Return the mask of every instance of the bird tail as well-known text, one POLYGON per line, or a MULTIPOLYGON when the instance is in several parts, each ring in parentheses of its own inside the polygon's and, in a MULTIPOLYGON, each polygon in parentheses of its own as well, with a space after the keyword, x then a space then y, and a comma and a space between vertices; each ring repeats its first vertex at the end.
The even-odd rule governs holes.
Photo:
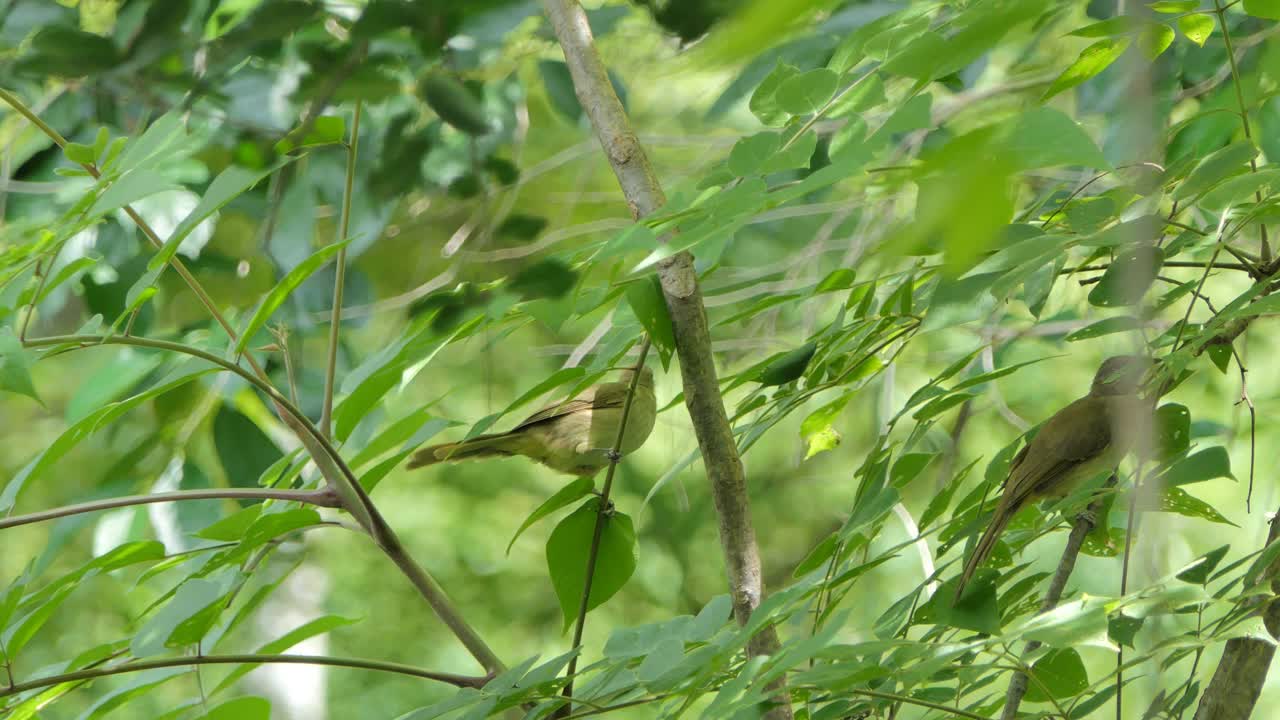
POLYGON ((475 458, 517 455, 520 451, 515 447, 519 438, 511 433, 482 435, 464 441, 434 445, 419 450, 412 455, 406 469, 414 469, 432 465, 442 462, 455 462, 475 458))
POLYGON ((1002 502, 995 510, 990 524, 977 543, 972 553, 966 561, 963 571, 957 584, 954 601, 958 601, 962 596, 965 588, 977 570, 990 554, 1003 531, 1010 521, 1017 509, 1005 508, 1002 502))

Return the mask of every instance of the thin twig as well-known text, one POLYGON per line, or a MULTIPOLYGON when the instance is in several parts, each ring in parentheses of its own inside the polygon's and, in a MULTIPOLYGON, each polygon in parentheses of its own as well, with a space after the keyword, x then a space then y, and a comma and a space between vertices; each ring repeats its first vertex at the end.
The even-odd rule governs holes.
MULTIPOLYGON (((319 426, 326 436, 332 436, 331 425, 339 333, 342 317, 346 267, 346 245, 338 250, 335 263, 335 280, 330 325, 322 411, 319 426)), ((347 242, 356 167, 362 104, 357 102, 354 112, 350 139, 347 144, 347 166, 338 241, 347 242)))
MULTIPOLYGON (((621 449, 624 441, 626 427, 632 410, 634 397, 651 343, 650 338, 646 334, 641 342, 640 353, 621 410, 621 415, 617 433, 609 455, 609 462, 599 498, 592 539, 588 552, 584 585, 579 604, 571 648, 579 648, 582 641, 588 607, 604 526, 612 512, 610 497, 615 472, 621 457, 621 449)), ((571 701, 579 653, 570 659, 566 672, 567 681, 562 695, 571 701)), ((571 702, 562 708, 566 715, 571 709, 571 702)))
POLYGON ((270 499, 297 502, 330 508, 339 507, 336 496, 327 490, 298 491, 292 490, 244 488, 220 488, 204 490, 186 490, 125 496, 62 506, 48 510, 21 515, 0 518, 0 530, 23 525, 53 520, 65 517, 123 507, 178 501, 218 499, 270 499))

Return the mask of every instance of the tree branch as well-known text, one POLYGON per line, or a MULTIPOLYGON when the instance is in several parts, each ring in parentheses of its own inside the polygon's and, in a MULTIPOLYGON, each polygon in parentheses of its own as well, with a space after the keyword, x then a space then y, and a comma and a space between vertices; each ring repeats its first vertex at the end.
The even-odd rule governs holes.
MULTIPOLYGON (((763 597, 762 568, 751 517, 744 472, 719 389, 704 305, 691 255, 686 250, 659 263, 659 277, 672 322, 675 344, 680 363, 685 401, 697 437, 719 519, 719 532, 737 621, 744 625, 763 597)), ((543 0, 544 9, 564 53, 579 101, 587 114, 635 218, 645 217, 660 208, 666 201, 661 185, 612 87, 604 65, 596 49, 585 13, 575 0, 543 0)), ((770 624, 751 640, 747 649, 752 656, 773 654, 780 647, 776 631, 770 624)), ((774 705, 767 716, 775 720, 789 719, 792 715, 784 678, 775 683, 774 705)))
POLYGON ((296 664, 319 665, 371 670, 412 676, 436 681, 458 687, 481 688, 491 678, 460 675, 424 670, 397 663, 343 657, 308 655, 239 654, 182 657, 137 661, 106 667, 89 668, 0 687, 0 697, 7 697, 31 690, 72 682, 78 682, 103 677, 160 668, 223 664, 296 664))
POLYGON ((0 530, 82 514, 124 507, 179 501, 214 499, 271 499, 291 501, 331 508, 340 507, 337 497, 327 489, 308 491, 242 488, 221 488, 206 490, 188 490, 126 496, 86 502, 22 515, 0 518, 0 530))

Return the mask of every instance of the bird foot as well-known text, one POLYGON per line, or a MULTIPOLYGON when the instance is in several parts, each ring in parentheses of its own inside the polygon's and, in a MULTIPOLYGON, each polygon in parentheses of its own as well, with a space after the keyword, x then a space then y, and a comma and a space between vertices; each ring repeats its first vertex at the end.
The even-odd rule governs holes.
POLYGON ((1097 515, 1092 509, 1086 509, 1078 515, 1078 519, 1087 523, 1091 528, 1097 526, 1098 520, 1097 515))
POLYGON ((611 448, 612 449, 607 450, 605 454, 610 461, 615 464, 619 462, 623 457, 621 453, 616 450, 611 448))

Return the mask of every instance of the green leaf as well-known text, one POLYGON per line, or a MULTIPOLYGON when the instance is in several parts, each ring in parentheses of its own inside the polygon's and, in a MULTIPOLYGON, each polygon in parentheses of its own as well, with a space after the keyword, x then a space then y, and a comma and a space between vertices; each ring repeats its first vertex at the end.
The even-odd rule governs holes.
MULTIPOLYGON (((206 714, 200 716, 195 720, 269 720, 271 716, 271 703, 264 698, 252 696, 244 696, 235 698, 211 708, 206 714)), ((238 671, 247 666, 236 666, 238 671)))
POLYGON ((159 173, 145 168, 139 168, 123 174, 108 186, 94 202, 87 214, 87 218, 96 218, 158 193, 178 189, 180 186, 159 173))
POLYGON ((1196 453, 1177 462, 1159 479, 1164 486, 1177 486, 1225 477, 1234 478, 1230 469, 1230 459, 1225 447, 1215 446, 1196 453))
POLYGON ((931 400, 913 414, 913 419, 920 421, 925 421, 942 413, 975 397, 973 394, 960 392, 948 394, 931 400))
POLYGON ((1243 174, 1227 179, 1206 193, 1198 202, 1200 206, 1213 210, 1220 210, 1254 200, 1255 193, 1269 194, 1280 185, 1280 169, 1271 168, 1243 174))
POLYGON ((629 305, 637 318, 648 333, 661 358, 664 369, 668 369, 675 350, 674 333, 670 317, 657 274, 652 274, 647 277, 627 284, 626 297, 629 305))
POLYGON ((727 161, 730 172, 740 177, 751 175, 757 173, 767 160, 775 154, 781 146, 781 137, 779 133, 774 131, 764 131, 743 138, 737 141, 731 150, 727 161))
POLYGON ((218 582, 208 578, 192 578, 183 583, 164 607, 151 618, 134 636, 130 644, 130 650, 134 657, 143 658, 162 653, 177 629, 186 621, 221 602, 229 588, 227 582, 218 582))
POLYGON ((92 165, 95 160, 94 149, 90 146, 77 143, 68 143, 63 147, 63 152, 66 157, 73 162, 83 165, 92 165))
MULTIPOLYGON (((546 546, 547 560, 552 582, 563 612, 565 629, 571 626, 577 617, 585 585, 588 553, 591 546, 598 514, 599 498, 593 498, 562 520, 551 533, 546 546)), ((636 565, 634 526, 629 515, 615 512, 605 518, 598 549, 596 568, 586 608, 588 612, 606 601, 619 591, 634 572, 636 565)))
POLYGON ((1247 169, 1248 163, 1258 155, 1258 148, 1249 140, 1242 140, 1220 149, 1204 157, 1172 193, 1172 199, 1180 200, 1196 196, 1207 191, 1232 176, 1242 173, 1247 169))
POLYGON ((833 96, 838 83, 838 75, 828 68, 817 68, 791 77, 781 83, 776 92, 776 99, 780 109, 793 115, 807 115, 815 113, 823 107, 833 96))
POLYGON ((847 394, 841 396, 810 413, 801 424, 800 433, 806 444, 806 452, 805 459, 838 446, 841 437, 832 425, 847 404, 851 396, 847 394))
POLYGON ((1168 14, 1177 14, 1191 11, 1199 8, 1200 0, 1158 0, 1160 1, 1148 3, 1148 5, 1153 11, 1168 14))
POLYGON ((1208 38, 1212 35, 1216 23, 1211 15, 1198 13, 1181 16, 1177 20, 1178 27, 1184 35, 1198 46, 1203 47, 1208 38))
POLYGON ((349 239, 330 245, 318 251, 293 269, 268 293, 243 329, 235 350, 237 356, 242 355, 253 338, 285 300, 309 277, 321 268, 336 254, 348 245, 349 239))
POLYGON ((757 382, 766 386, 781 385, 798 379, 802 377, 816 351, 817 345, 811 341, 794 350, 776 355, 765 364, 757 378, 757 382))
POLYGON ((242 413, 225 403, 219 409, 213 421, 213 440, 220 461, 230 484, 237 487, 254 487, 264 472, 281 458, 283 453, 259 426, 242 413))
POLYGON ((1176 578, 1187 583, 1203 585, 1208 581, 1209 577, 1229 550, 1231 545, 1224 545, 1197 558, 1184 569, 1177 573, 1176 578))
POLYGON ((1138 318, 1130 316, 1119 316, 1104 319, 1068 334, 1064 339, 1068 342, 1091 339, 1111 334, 1134 330, 1142 326, 1141 322, 1138 318))
POLYGON ((263 504, 257 504, 242 509, 207 526, 193 534, 198 537, 223 542, 240 540, 261 514, 263 504))
POLYGON ((816 545, 810 552, 795 568, 793 572, 793 577, 798 579, 824 565, 835 552, 840 543, 839 535, 833 532, 816 545))
POLYGON ((1243 4, 1243 8, 1246 13, 1255 17, 1263 18, 1267 19, 1280 20, 1280 0, 1244 0, 1243 4))
POLYGON ((201 361, 191 361, 181 366, 168 377, 173 378, 163 381, 132 397, 104 406, 72 425, 16 474, 0 495, 0 512, 6 511, 13 506, 17 496, 26 483, 38 478, 54 463, 84 439, 99 429, 113 422, 122 415, 148 400, 170 391, 216 369, 201 361))
POLYGON ((540 505, 525 519, 509 541, 506 551, 509 555, 512 546, 524 531, 541 519, 591 493, 594 488, 594 479, 590 477, 580 477, 571 482, 560 489, 540 505))
POLYGON ((1040 107, 1022 113, 1005 125, 1007 133, 998 145, 1011 156, 1015 168, 1022 171, 1065 165, 1080 165, 1105 169, 1110 168, 1110 164, 1091 137, 1084 131, 1076 121, 1061 111, 1048 107, 1040 107))
POLYGON ((340 116, 333 116, 326 115, 317 117, 311 127, 304 134, 301 127, 294 129, 275 145, 274 149, 279 153, 284 154, 303 148, 327 145, 344 144, 346 131, 344 118, 340 116))
POLYGON ((1190 438, 1190 416, 1189 409, 1184 405, 1173 403, 1166 403, 1158 408, 1155 414, 1155 422, 1158 457, 1165 459, 1176 456, 1184 452, 1189 448, 1190 438))
POLYGON ((0 330, 0 390, 11 392, 29 397, 43 404, 35 389, 29 372, 25 349, 10 327, 4 325, 0 330))
POLYGON ((907 453, 900 456, 891 467, 890 476, 892 486, 900 488, 913 480, 937 457, 938 453, 907 453))
POLYGON ((1108 637, 1118 645, 1135 648, 1134 638, 1144 623, 1144 619, 1126 616, 1122 611, 1108 617, 1108 637))
POLYGON ((234 165, 227 167, 213 180, 197 205, 178 225, 164 244, 148 263, 149 270, 157 270, 164 267, 173 258, 182 242, 198 225, 227 204, 289 161, 282 160, 262 170, 250 170, 234 165))
MULTIPOLYGON (((334 615, 327 615, 309 621, 297 627, 278 638, 263 645, 254 652, 258 655, 274 655, 282 653, 306 639, 329 632, 335 629, 356 623, 357 620, 334 615)), ((257 667, 259 663, 244 663, 236 666, 234 670, 214 688, 213 695, 233 686, 236 681, 257 667)), ((229 720, 234 716, 227 716, 229 720)))
POLYGON ((1033 664, 1031 670, 1038 682, 1029 682, 1025 700, 1029 702, 1046 702, 1051 699, 1063 699, 1080 693, 1089 687, 1087 672, 1077 651, 1073 649, 1056 649, 1049 652, 1033 664))
POLYGON ((1163 489, 1158 510, 1176 513, 1188 517, 1199 518, 1222 524, 1237 526, 1227 519, 1209 504, 1189 494, 1180 488, 1171 486, 1163 489))
POLYGON ((1091 304, 1102 307, 1117 307, 1133 305, 1140 302, 1156 278, 1164 262, 1164 254, 1160 247, 1142 244, 1118 254, 1108 267, 1102 278, 1089 294, 1088 299, 1091 304))
POLYGON ((793 66, 780 63, 760 84, 753 93, 748 104, 750 110, 765 126, 774 126, 783 124, 791 115, 780 108, 776 95, 778 90, 784 83, 800 74, 799 69, 793 66))
POLYGON ((49 620, 63 603, 78 586, 74 583, 68 583, 45 597, 29 612, 0 635, 9 658, 16 657, 27 644, 49 620))
POLYGON ((94 720, 106 716, 114 710, 139 697, 145 696, 155 688, 173 678, 191 672, 191 667, 165 667, 146 670, 130 676, 126 684, 110 691, 95 702, 79 716, 78 720, 94 720))
POLYGON ((930 599, 922 605, 916 615, 915 622, 932 623, 993 635, 999 633, 1002 625, 995 587, 995 580, 999 574, 994 571, 984 569, 977 573, 966 587, 963 596, 956 600, 957 577, 943 583, 930 599))
POLYGON ((1075 61, 1056 78, 1041 98, 1046 100, 1099 74, 1124 53, 1130 42, 1128 38, 1100 40, 1084 49, 1075 61))

